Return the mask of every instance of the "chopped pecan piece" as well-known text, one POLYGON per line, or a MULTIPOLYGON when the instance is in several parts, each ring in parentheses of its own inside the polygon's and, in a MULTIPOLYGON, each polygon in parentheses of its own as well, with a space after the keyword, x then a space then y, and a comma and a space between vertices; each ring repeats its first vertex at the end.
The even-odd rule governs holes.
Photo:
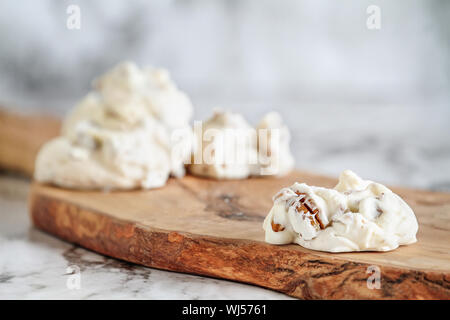
POLYGON ((272 229, 275 232, 283 231, 285 229, 284 226, 283 226, 279 224, 277 224, 272 221, 271 223, 272 229))
POLYGON ((297 212, 301 213, 303 216, 309 218, 310 221, 312 226, 313 226, 317 229, 325 229, 325 226, 321 220, 319 216, 319 210, 316 205, 313 199, 311 199, 308 195, 304 193, 296 192, 296 193, 299 197, 299 201, 296 207, 297 212))

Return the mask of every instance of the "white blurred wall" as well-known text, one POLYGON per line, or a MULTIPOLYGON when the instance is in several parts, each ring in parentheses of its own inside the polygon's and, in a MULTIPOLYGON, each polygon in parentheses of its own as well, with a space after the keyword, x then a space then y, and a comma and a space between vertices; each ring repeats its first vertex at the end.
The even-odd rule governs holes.
POLYGON ((63 110, 87 92, 91 79, 121 60, 131 59, 143 64, 151 64, 168 68, 182 89, 186 90, 200 104, 232 104, 238 102, 265 103, 281 105, 285 102, 314 103, 410 103, 426 104, 449 101, 450 75, 450 2, 433 0, 407 1, 296 1, 280 0, 204 1, 200 0, 176 1, 114 1, 2 0, 0 4, 0 101, 25 108, 36 107, 63 110), (381 30, 368 30, 366 26, 366 9, 371 3, 381 7, 382 21, 381 30), (68 4, 78 4, 81 10, 81 30, 67 30, 66 25, 68 4))

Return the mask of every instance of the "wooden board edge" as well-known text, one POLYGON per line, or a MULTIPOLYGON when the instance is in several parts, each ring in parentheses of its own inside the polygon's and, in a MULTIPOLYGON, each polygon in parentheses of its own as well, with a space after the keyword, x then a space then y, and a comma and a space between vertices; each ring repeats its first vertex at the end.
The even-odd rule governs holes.
POLYGON ((186 233, 154 229, 113 218, 103 213, 80 207, 69 202, 43 195, 30 193, 29 208, 32 221, 37 228, 104 255, 149 267, 225 279, 256 285, 278 291, 297 298, 306 299, 450 299, 450 273, 417 271, 388 266, 380 266, 381 276, 381 289, 369 289, 367 285, 369 264, 353 262, 337 258, 318 257, 312 253, 294 252, 282 246, 274 246, 260 242, 231 239, 219 239, 209 236, 200 236, 186 233))

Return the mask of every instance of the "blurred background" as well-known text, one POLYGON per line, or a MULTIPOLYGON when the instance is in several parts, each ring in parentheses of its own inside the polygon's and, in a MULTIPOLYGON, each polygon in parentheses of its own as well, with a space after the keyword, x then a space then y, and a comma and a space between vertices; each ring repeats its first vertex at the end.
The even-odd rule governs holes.
POLYGON ((89 91, 92 79, 123 60, 132 60, 141 65, 153 65, 167 68, 180 88, 189 94, 195 106, 195 119, 203 119, 211 114, 211 108, 218 106, 243 113, 254 125, 264 113, 273 110, 279 111, 292 131, 292 146, 298 168, 335 176, 342 170, 349 168, 366 178, 391 184, 450 191, 450 2, 443 0, 359 1, 230 0, 206 1, 199 0, 123 1, 61 1, 57 0, 25 1, 1 0, 0 7, 0 104, 13 110, 28 113, 49 113, 62 116, 89 91), (68 5, 78 5, 81 12, 81 29, 69 30, 66 25, 68 5), (370 15, 366 11, 369 5, 379 6, 381 13, 381 29, 370 30, 365 23, 370 15))

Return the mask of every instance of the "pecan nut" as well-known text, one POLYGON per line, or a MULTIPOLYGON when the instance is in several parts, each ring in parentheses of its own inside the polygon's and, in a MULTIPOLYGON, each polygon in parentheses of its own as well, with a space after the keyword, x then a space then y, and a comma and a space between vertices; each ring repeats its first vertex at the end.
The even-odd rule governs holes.
POLYGON ((303 218, 308 218, 312 226, 318 230, 321 229, 325 229, 325 226, 319 216, 320 211, 313 199, 305 193, 295 192, 298 196, 295 202, 295 208, 298 213, 302 214, 303 218))
POLYGON ((272 221, 271 223, 272 229, 275 232, 279 232, 285 230, 285 227, 280 224, 277 224, 272 221))

